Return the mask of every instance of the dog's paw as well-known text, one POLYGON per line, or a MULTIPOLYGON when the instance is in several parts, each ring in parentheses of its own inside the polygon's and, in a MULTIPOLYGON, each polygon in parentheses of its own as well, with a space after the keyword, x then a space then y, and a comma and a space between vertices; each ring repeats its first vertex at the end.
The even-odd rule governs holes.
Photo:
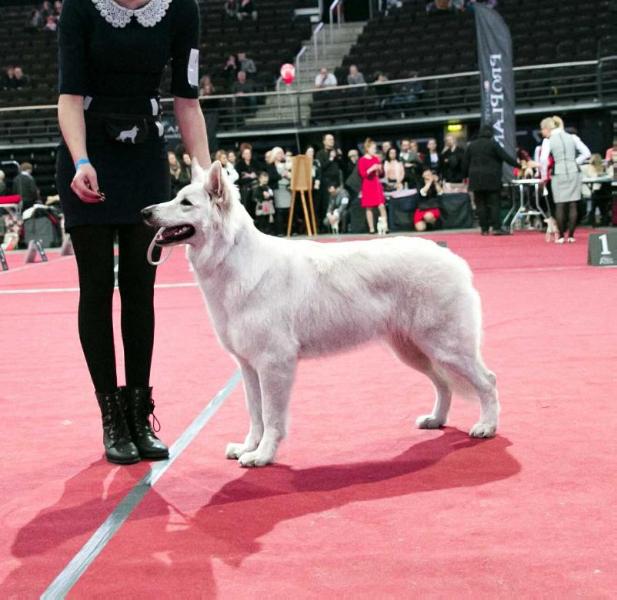
POLYGON ((235 460, 240 458, 243 454, 247 452, 245 444, 239 443, 229 443, 226 448, 225 455, 227 459, 231 459, 235 460))
POLYGON ((257 451, 252 452, 247 452, 241 455, 238 460, 240 466, 247 468, 263 467, 271 463, 273 459, 273 457, 263 455, 263 454, 257 451))
POLYGON ((443 426, 446 423, 443 421, 438 419, 431 414, 427 415, 422 415, 416 419, 416 424, 418 428, 423 429, 437 429, 443 426))
POLYGON ((469 433, 470 437, 481 438, 490 438, 495 436, 496 434, 497 425, 483 422, 477 422, 471 429, 469 433))

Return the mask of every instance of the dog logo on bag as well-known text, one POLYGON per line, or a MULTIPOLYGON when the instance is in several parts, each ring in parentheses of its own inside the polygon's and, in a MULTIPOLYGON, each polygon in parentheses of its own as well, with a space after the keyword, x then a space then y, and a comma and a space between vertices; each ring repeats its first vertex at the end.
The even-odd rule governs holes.
POLYGON ((121 142, 128 143, 129 141, 134 144, 136 143, 136 139, 139 129, 135 124, 131 129, 125 130, 120 131, 120 132, 116 138, 116 140, 121 142))

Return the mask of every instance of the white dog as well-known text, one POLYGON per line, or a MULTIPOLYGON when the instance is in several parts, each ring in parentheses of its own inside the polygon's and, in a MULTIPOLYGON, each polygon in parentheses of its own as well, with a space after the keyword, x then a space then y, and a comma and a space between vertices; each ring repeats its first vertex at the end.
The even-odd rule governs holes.
POLYGON ((386 235, 387 233, 387 223, 384 217, 383 217, 379 216, 377 222, 377 231, 378 235, 386 235))
POLYGON ((547 226, 545 234, 545 242, 557 241, 559 237, 559 232, 556 221, 554 217, 549 217, 544 219, 544 222, 547 226))
POLYGON ((218 161, 206 173, 195 163, 192 168, 193 180, 171 201, 143 209, 145 222, 161 228, 156 240, 163 245, 188 243, 189 257, 201 287, 218 337, 241 366, 250 420, 249 432, 243 443, 230 443, 225 455, 246 467, 262 466, 273 462, 280 442, 285 436, 290 394, 298 359, 337 352, 380 337, 387 341, 403 362, 428 376, 436 388, 436 401, 431 414, 417 418, 419 428, 439 428, 446 423, 453 387, 475 393, 481 402, 480 420, 470 430, 471 437, 494 437, 498 422, 499 407, 495 375, 486 368, 480 355, 481 319, 480 299, 472 284, 472 275, 465 261, 429 240, 402 237, 341 243, 285 240, 260 233, 239 201, 237 192, 228 181, 218 161))

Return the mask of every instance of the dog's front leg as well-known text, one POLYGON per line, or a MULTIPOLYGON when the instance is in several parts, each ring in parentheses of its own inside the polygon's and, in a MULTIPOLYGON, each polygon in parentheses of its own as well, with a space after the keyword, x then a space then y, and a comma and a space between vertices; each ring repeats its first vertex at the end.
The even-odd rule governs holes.
POLYGON ((279 445, 286 434, 288 408, 291 390, 294 378, 296 365, 296 357, 280 361, 270 362, 258 368, 259 379, 261 387, 262 408, 264 431, 259 445, 255 451, 244 453, 239 459, 240 465, 244 467, 261 467, 273 462, 279 445))
POLYGON ((245 393, 245 398, 247 407, 250 417, 250 424, 248 433, 245 439, 244 443, 228 443, 226 450, 226 457, 229 459, 237 459, 245 453, 256 450, 261 440, 264 428, 262 416, 262 411, 261 392, 259 378, 257 372, 245 360, 237 359, 242 371, 245 393))

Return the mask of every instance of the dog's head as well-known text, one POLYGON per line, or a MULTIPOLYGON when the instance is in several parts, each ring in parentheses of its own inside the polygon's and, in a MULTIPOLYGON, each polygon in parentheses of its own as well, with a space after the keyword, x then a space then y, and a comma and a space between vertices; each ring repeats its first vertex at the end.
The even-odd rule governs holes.
POLYGON ((192 182, 178 192, 177 196, 169 202, 148 206, 141 211, 145 224, 162 229, 156 239, 157 244, 169 246, 184 243, 193 243, 196 238, 203 236, 208 239, 210 234, 220 228, 235 201, 233 189, 219 161, 214 162, 209 170, 203 170, 194 158, 191 163, 192 182))

